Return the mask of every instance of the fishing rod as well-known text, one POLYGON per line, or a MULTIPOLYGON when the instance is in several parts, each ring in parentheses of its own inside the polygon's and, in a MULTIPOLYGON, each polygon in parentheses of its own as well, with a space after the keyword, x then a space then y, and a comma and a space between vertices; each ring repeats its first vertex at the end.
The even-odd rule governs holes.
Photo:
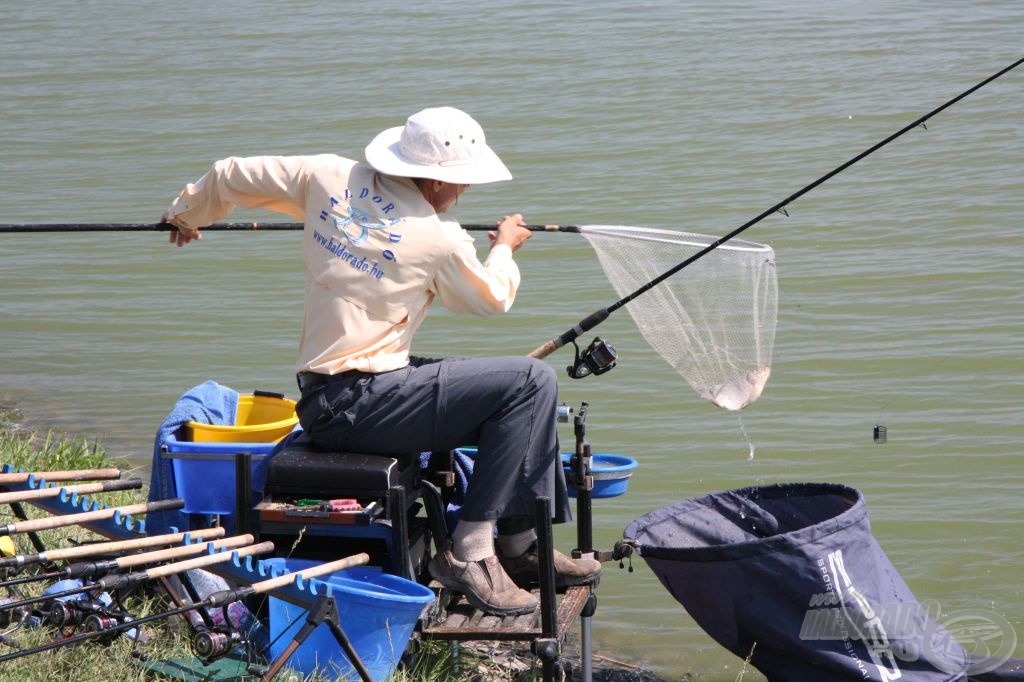
POLYGON ((112 507, 74 514, 55 516, 12 523, 0 526, 0 536, 11 535, 69 526, 126 515, 143 514, 150 512, 181 509, 184 505, 184 500, 177 498, 117 507, 112 507))
MULTIPOLYGON (((171 548, 126 555, 113 559, 98 561, 86 561, 70 564, 59 570, 11 579, 0 583, 0 588, 5 588, 20 584, 45 580, 84 579, 95 579, 114 572, 137 566, 165 561, 198 554, 207 551, 238 547, 250 544, 255 540, 254 536, 248 535, 234 536, 205 543, 194 543, 171 548)), ((0 605, 0 609, 8 608, 4 605, 0 605)))
MULTIPOLYGON (((216 543, 200 544, 201 550, 209 553, 199 557, 155 567, 142 571, 124 574, 112 574, 103 576, 91 584, 76 587, 48 594, 38 595, 0 604, 0 611, 9 611, 43 601, 62 599, 68 597, 92 592, 98 594, 111 591, 128 589, 148 581, 211 565, 228 561, 234 553, 241 557, 271 552, 274 548, 273 542, 268 542, 240 547, 232 551, 216 551, 210 547, 216 543)), ((250 535, 247 540, 253 540, 250 535)))
MULTIPOLYGON (((71 232, 131 232, 150 231, 165 232, 177 230, 171 223, 50 223, 28 224, 0 224, 0 233, 48 233, 71 232)), ((224 222, 202 227, 200 231, 302 231, 305 224, 296 222, 224 222)), ((528 230, 536 232, 554 232, 579 233, 581 227, 572 225, 538 225, 523 226, 528 230)), ((475 224, 468 224, 460 226, 467 231, 492 231, 497 229, 497 225, 475 224)))
POLYGON ((63 487, 59 486, 53 486, 27 490, 6 492, 0 493, 0 504, 8 504, 12 502, 23 502, 34 500, 62 497, 66 498, 72 495, 79 495, 104 492, 119 491, 142 488, 144 482, 140 479, 112 480, 63 487))
MULTIPOLYGON (((286 586, 301 579, 305 580, 369 562, 369 554, 361 553, 349 557, 311 567, 295 573, 289 573, 247 586, 216 592, 201 600, 166 611, 111 625, 103 629, 89 632, 0 656, 0 663, 17 658, 68 645, 72 645, 111 633, 133 628, 158 620, 202 608, 219 608, 240 600, 286 586)), ((223 553, 225 561, 233 556, 243 556, 243 552, 260 548, 259 551, 249 551, 246 555, 261 553, 273 550, 273 543, 267 542, 230 553, 223 553)), ((171 571, 175 573, 197 567, 196 566, 171 571)), ((203 559, 222 556, 213 554, 212 557, 199 557, 203 559)), ((180 564, 198 561, 194 559, 180 564)), ((172 563, 168 567, 177 565, 172 563)))
POLYGON ((16 472, 0 473, 0 485, 21 484, 44 480, 50 482, 58 482, 92 480, 99 480, 120 479, 121 473, 117 468, 104 468, 102 469, 94 469, 42 472, 16 472))
POLYGON ((0 569, 11 567, 21 568, 28 565, 40 563, 44 564, 127 550, 135 550, 164 545, 176 544, 188 540, 205 540, 219 538, 225 536, 225 529, 220 526, 187 532, 173 533, 133 539, 80 545, 75 547, 63 548, 41 552, 36 554, 18 555, 0 558, 0 569))
POLYGON ((931 118, 969 95, 1024 63, 1023 57, 956 96, 812 182, 715 241, 608 307, 594 312, 562 334, 551 339, 530 353, 530 357, 543 358, 567 343, 571 342, 603 321, 612 313, 648 291, 663 281, 727 242, 770 215, 782 211, 787 205, 866 157, 877 151, 916 127, 922 126, 931 118))

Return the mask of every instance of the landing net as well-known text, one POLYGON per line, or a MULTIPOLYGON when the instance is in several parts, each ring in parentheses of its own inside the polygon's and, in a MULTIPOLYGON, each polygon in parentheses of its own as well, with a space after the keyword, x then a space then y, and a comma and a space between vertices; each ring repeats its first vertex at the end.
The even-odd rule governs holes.
MULTIPOLYGON (((700 396, 727 410, 739 410, 758 399, 770 375, 777 316, 777 287, 774 251, 767 245, 734 239, 716 248, 625 305, 647 342, 700 396)), ((594 249, 606 276, 623 299, 655 278, 717 241, 716 237, 666 230, 623 226, 589 225, 579 229, 594 249)))

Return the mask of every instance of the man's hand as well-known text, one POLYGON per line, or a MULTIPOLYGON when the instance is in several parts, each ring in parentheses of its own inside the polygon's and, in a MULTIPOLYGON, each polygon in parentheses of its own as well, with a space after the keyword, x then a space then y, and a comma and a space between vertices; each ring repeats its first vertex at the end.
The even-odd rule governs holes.
POLYGON ((197 240, 201 239, 201 233, 199 228, 193 228, 188 226, 180 219, 172 217, 165 213, 161 218, 160 222, 174 225, 177 229, 169 232, 169 242, 181 247, 189 243, 194 239, 197 240))
POLYGON ((497 244, 506 244, 514 251, 518 250, 526 240, 532 237, 532 232, 527 227, 521 214, 505 215, 502 220, 497 222, 497 232, 488 232, 488 236, 491 242, 492 247, 497 244))

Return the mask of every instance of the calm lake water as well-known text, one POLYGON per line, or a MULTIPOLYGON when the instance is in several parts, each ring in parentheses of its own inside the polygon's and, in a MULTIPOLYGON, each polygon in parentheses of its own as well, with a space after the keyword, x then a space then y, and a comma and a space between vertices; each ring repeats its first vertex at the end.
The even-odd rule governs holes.
MULTIPOLYGON (((336 153, 359 157, 372 136, 425 106, 455 105, 476 115, 516 179, 467 192, 452 214, 466 223, 484 223, 518 210, 532 223, 636 225, 722 235, 1021 56, 1021 2, 611 2, 349 3, 307 2, 96 2, 13 3, 0 24, 0 223, 154 222, 180 189, 224 155, 336 153)), ((628 454, 641 462, 626 496, 596 502, 595 542, 609 549, 633 518, 675 501, 733 487, 784 481, 836 481, 864 491, 876 537, 918 597, 937 601, 945 612, 981 608, 1005 617, 1023 636, 1021 446, 1024 441, 1024 236, 1024 69, 1016 70, 951 108, 743 234, 776 250, 781 297, 772 376, 761 399, 737 415, 706 403, 648 347, 624 311, 612 316, 598 331, 620 350, 620 366, 601 377, 560 382, 566 403, 590 402, 588 436, 596 451, 628 454), (888 427, 887 444, 872 441, 875 424, 888 427)), ((17 404, 29 424, 88 436, 144 474, 148 468, 156 427, 181 393, 208 378, 238 389, 296 393, 292 371, 301 319, 302 274, 296 233, 214 233, 180 251, 156 233, 118 234, 0 234, 0 401, 17 404)), ((587 243, 573 234, 539 234, 518 254, 525 281, 513 312, 499 320, 467 319, 436 310, 416 340, 419 355, 524 354, 616 298, 587 243)), ((734 680, 742 663, 709 639, 637 557, 632 573, 608 566, 593 627, 597 652, 642 663, 670 679, 734 680)), ((564 348, 547 359, 561 372, 572 356, 564 348)), ((571 548, 573 528, 559 529, 560 545, 571 548)), ((283 219, 238 211, 232 219, 283 219)))

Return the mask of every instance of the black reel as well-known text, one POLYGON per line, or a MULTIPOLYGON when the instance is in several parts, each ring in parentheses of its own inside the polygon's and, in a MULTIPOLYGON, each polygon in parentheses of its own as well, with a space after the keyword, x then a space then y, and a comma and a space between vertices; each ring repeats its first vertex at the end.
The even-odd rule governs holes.
POLYGON ((193 643, 193 649, 199 658, 206 663, 226 655, 235 647, 245 642, 243 636, 236 631, 203 630, 196 633, 193 643))
POLYGON ((91 614, 84 619, 84 629, 86 633, 105 633, 95 638, 98 643, 107 645, 113 642, 122 634, 121 630, 111 630, 111 628, 121 624, 120 620, 112 615, 102 614, 91 614))
POLYGON ((56 600, 52 605, 49 612, 48 617, 50 624, 56 627, 76 627, 84 622, 85 618, 89 615, 85 609, 79 608, 74 604, 70 604, 64 601, 56 600))
POLYGON ((610 370, 616 365, 617 355, 615 348, 609 343, 599 337, 595 337, 588 347, 581 352, 574 339, 575 357, 572 365, 567 366, 567 373, 571 378, 579 379, 592 375, 600 375, 610 370))

